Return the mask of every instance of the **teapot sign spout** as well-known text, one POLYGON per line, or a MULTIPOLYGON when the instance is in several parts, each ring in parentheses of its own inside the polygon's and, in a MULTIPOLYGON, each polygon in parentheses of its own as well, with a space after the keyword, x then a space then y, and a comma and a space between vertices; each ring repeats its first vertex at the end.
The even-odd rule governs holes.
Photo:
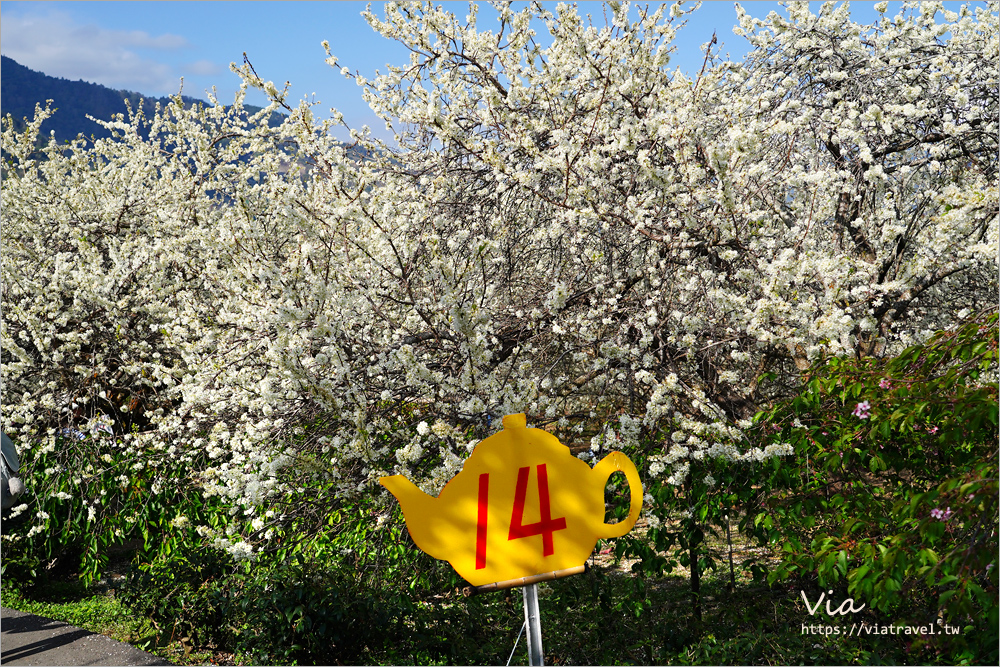
POLYGON ((445 537, 437 528, 435 520, 438 499, 424 492, 403 475, 380 477, 380 483, 396 497, 401 507, 409 531, 414 541, 422 550, 438 559, 442 559, 447 546, 441 542, 445 537))
POLYGON ((623 452, 612 452, 592 469, 548 432, 527 427, 524 414, 504 416, 504 430, 480 442, 458 474, 446 484, 437 498, 425 494, 402 475, 380 478, 380 482, 399 500, 408 528, 417 546, 436 558, 448 560, 462 577, 475 586, 576 567, 584 564, 599 539, 622 536, 634 526, 642 506, 642 488, 636 468, 623 452), (629 516, 619 524, 605 524, 604 489, 610 476, 617 471, 625 473, 631 497, 629 516))

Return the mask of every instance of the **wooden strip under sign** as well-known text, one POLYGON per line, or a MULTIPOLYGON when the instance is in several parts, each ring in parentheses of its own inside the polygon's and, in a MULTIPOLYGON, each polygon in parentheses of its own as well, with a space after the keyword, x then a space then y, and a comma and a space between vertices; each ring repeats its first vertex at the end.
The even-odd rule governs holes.
POLYGON ((562 578, 572 575, 586 573, 589 569, 589 563, 580 566, 519 578, 477 586, 467 586, 463 588, 464 597, 470 597, 479 594, 516 587, 529 585, 562 578))

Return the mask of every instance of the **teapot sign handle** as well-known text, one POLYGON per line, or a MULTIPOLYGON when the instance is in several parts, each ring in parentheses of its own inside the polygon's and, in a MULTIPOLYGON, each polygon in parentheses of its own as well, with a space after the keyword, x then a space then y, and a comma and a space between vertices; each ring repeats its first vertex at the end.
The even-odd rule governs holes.
POLYGON ((636 522, 640 514, 643 500, 643 488, 637 470, 631 460, 622 452, 617 451, 609 453, 591 470, 602 480, 601 487, 602 491, 612 474, 619 471, 624 473, 629 484, 630 496, 630 504, 629 513, 626 519, 616 524, 601 523, 599 538, 603 539, 621 537, 630 531, 636 522))

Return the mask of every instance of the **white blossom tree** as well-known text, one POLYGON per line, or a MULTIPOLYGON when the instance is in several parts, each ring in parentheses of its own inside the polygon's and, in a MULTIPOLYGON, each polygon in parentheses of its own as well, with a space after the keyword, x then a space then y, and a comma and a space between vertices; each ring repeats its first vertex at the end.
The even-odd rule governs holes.
POLYGON ((290 116, 278 129, 241 114, 242 96, 230 107, 164 109, 150 122, 138 115, 112 123, 116 139, 34 150, 39 119, 19 136, 7 125, 3 137, 4 424, 27 441, 65 426, 85 395, 105 414, 140 407, 142 420, 114 419, 114 427, 137 452, 175 448, 191 457, 204 492, 226 496, 247 518, 216 543, 242 556, 286 519, 320 527, 334 496, 353 497, 393 468, 419 475, 428 490, 440 488, 503 414, 525 411, 535 425, 551 425, 565 441, 598 431, 593 447, 645 443, 651 473, 679 486, 714 459, 760 460, 786 451, 753 449, 741 436, 755 408, 795 386, 797 372, 823 354, 885 355, 997 299, 997 7, 948 13, 937 2, 909 6, 869 27, 854 24, 846 6, 790 4, 787 18, 740 19, 754 50, 743 63, 722 62, 712 52, 695 80, 668 69, 672 39, 685 13, 677 5, 650 12, 612 3, 607 24, 596 25, 571 7, 514 9, 500 3, 492 29, 481 28, 476 4, 463 21, 441 7, 388 3, 383 18, 366 13, 372 28, 410 48, 411 60, 371 79, 354 74, 372 108, 397 132, 397 147, 355 130, 350 148, 328 138, 339 116, 323 121, 245 66, 237 68, 248 86, 263 88, 290 116), (152 123, 148 142, 135 128, 152 123))

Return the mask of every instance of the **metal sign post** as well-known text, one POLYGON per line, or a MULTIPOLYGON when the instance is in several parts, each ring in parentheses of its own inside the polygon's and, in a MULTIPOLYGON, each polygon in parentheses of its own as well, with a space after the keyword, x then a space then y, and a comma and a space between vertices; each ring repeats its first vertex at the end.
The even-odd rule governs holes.
POLYGON ((541 622, 537 591, 537 584, 532 583, 523 587, 523 592, 527 632, 527 637, 529 660, 528 664, 532 666, 543 665, 543 653, 541 633, 541 622))

